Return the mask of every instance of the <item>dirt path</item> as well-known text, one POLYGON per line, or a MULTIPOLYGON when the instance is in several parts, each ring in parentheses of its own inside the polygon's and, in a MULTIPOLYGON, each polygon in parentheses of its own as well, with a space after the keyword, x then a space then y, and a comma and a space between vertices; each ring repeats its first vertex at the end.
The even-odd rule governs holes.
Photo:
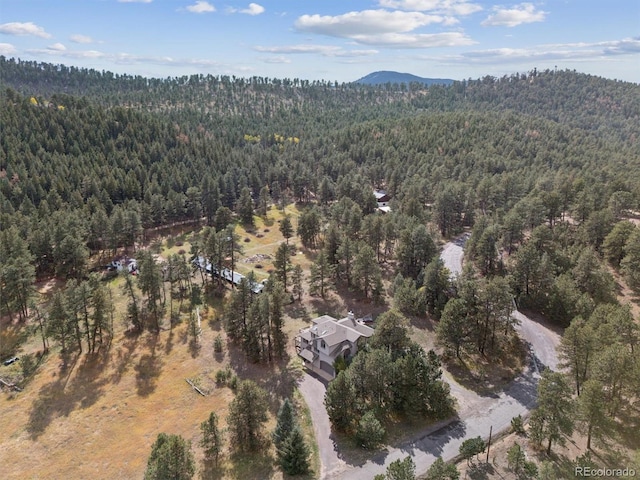
MULTIPOLYGON (((459 407, 458 418, 436 424, 417 435, 413 439, 398 447, 388 448, 378 453, 362 465, 350 465, 340 458, 331 437, 330 426, 316 426, 316 416, 327 415, 323 403, 312 397, 320 392, 304 395, 312 412, 317 409, 322 411, 313 413, 315 428, 323 466, 321 479, 369 480, 379 473, 383 473, 391 462, 410 455, 416 465, 416 475, 424 474, 438 456, 448 461, 458 455, 461 443, 466 439, 480 436, 486 439, 492 427, 494 435, 509 428, 511 420, 514 416, 527 414, 535 405, 537 385, 543 365, 556 370, 558 362, 556 348, 560 340, 560 334, 548 328, 543 322, 535 320, 516 310, 513 315, 520 323, 518 327, 521 336, 530 346, 531 353, 530 362, 525 371, 498 394, 483 396, 460 385, 445 371, 444 378, 450 384, 452 395, 457 399, 459 407)), ((454 277, 462 271, 463 247, 469 235, 464 235, 444 246, 441 257, 454 277)))

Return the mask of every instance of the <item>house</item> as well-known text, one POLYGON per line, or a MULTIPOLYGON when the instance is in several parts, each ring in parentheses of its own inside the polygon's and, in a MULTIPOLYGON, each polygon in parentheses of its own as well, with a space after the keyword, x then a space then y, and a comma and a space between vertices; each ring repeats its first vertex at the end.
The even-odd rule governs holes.
POLYGON ((135 275, 138 273, 138 267, 136 259, 130 258, 125 257, 119 260, 115 260, 109 263, 105 268, 109 271, 113 271, 122 272, 126 268, 130 274, 135 275))
MULTIPOLYGON (((228 282, 238 286, 245 276, 239 273, 224 267, 220 270, 209 262, 202 256, 192 258, 192 264, 195 268, 204 269, 206 273, 212 276, 219 276, 228 282)), ((262 282, 256 282, 251 285, 252 292, 259 295, 265 287, 264 281, 262 282)))
POLYGON ((298 354, 303 360, 306 368, 328 380, 332 380, 336 375, 333 363, 340 357, 346 360, 351 359, 373 334, 374 330, 365 324, 364 319, 356 319, 353 312, 349 312, 347 317, 339 320, 327 315, 313 319, 311 327, 301 330, 295 341, 298 354))
POLYGON ((378 210, 382 211, 384 213, 388 213, 390 210, 389 203, 391 198, 386 191, 382 190, 374 190, 374 195, 376 199, 377 203, 378 210))

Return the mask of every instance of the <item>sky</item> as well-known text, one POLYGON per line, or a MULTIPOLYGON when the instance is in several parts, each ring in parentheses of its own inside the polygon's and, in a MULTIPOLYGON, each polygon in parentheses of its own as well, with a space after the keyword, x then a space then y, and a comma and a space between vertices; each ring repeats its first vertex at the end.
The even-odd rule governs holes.
POLYGON ((350 82, 378 70, 393 70, 431 78, 474 79, 489 75, 497 77, 534 70, 569 69, 609 78, 640 83, 640 0, 547 0, 526 2, 471 0, 255 0, 109 0, 0 0, 0 56, 160 78, 197 74, 228 75, 350 82))

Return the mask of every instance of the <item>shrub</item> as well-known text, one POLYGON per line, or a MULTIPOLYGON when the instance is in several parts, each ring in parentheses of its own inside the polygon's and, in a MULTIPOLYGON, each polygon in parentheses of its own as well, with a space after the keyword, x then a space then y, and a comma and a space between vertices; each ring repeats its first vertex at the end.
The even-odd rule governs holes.
POLYGON ((372 411, 367 411, 359 421, 356 433, 356 438, 363 448, 369 449, 373 449, 380 445, 384 439, 386 432, 384 428, 372 411))
POLYGON ((512 432, 517 433, 515 434, 524 435, 525 434, 524 423, 521 415, 512 418, 511 423, 511 428, 512 432))
POLYGON ((218 353, 222 353, 223 352, 223 348, 224 346, 223 341, 220 335, 217 335, 214 340, 214 352, 218 353))
POLYGON ((224 385, 227 379, 227 374, 225 370, 219 370, 216 372, 215 379, 216 383, 220 386, 224 385))

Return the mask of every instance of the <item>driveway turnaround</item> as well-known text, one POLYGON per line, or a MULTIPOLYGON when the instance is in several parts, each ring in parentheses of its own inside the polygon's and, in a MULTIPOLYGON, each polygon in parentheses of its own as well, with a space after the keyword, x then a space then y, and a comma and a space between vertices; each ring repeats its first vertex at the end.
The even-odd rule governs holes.
MULTIPOLYGON (((441 422, 431 426, 405 443, 396 447, 389 447, 375 454, 365 462, 353 462, 341 455, 335 443, 329 419, 324 404, 325 382, 306 373, 299 387, 310 409, 322 464, 320 479, 371 480, 376 474, 384 473, 390 463, 410 455, 416 465, 416 475, 424 474, 438 456, 448 461, 458 455, 461 443, 466 439, 480 436, 486 440, 492 427, 494 436, 510 427, 511 419, 518 415, 525 415, 535 406, 537 385, 541 370, 546 367, 556 370, 558 366, 556 348, 560 341, 560 335, 516 310, 512 315, 519 323, 517 330, 530 349, 529 366, 500 393, 484 396, 463 387, 444 371, 443 377, 449 384, 458 404, 458 417, 441 422)), ((441 257, 454 277, 462 272, 463 244, 469 236, 465 235, 445 245, 441 257)))

